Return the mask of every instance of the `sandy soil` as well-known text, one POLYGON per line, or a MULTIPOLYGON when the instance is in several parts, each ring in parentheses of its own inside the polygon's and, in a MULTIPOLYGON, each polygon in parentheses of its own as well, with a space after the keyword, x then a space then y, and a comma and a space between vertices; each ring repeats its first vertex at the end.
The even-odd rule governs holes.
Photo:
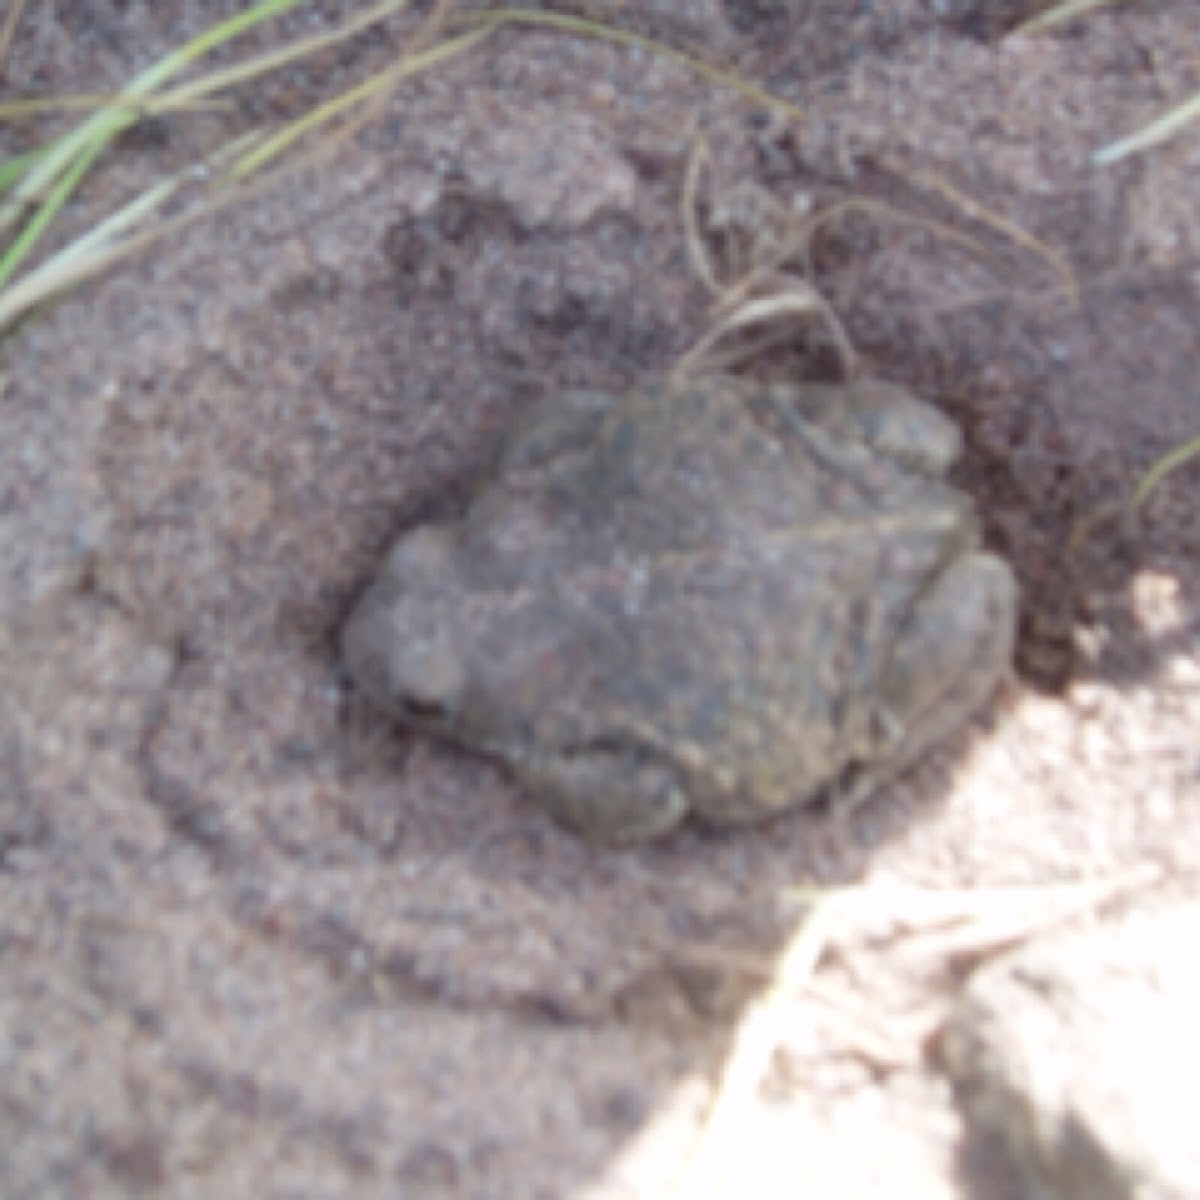
MULTIPOLYGON (((1156 863, 1162 889, 1194 888, 1200 861, 1200 470, 1180 471, 1153 496, 1137 526, 1104 520, 1076 553, 1070 534, 1200 425, 1200 131, 1106 171, 1088 155, 1196 88, 1197 36, 1191 0, 1117 9, 1043 40, 1002 39, 1019 6, 884 0, 876 4, 634 0, 622 19, 679 46, 696 46, 804 111, 788 123, 661 56, 539 30, 509 30, 407 87, 364 129, 316 163, 40 313, 3 343, 0 406, 0 1186, 3 1196, 622 1197, 769 1195, 1011 1197, 1016 1188, 996 1148, 970 1133, 930 1053, 924 1011, 953 985, 950 971, 905 973, 887 927, 853 953, 827 954, 811 996, 777 1005, 768 1052, 730 1123, 699 1136, 748 1011, 797 925, 796 886, 873 881, 965 886, 1070 880, 1156 863), (816 813, 721 838, 695 830, 630 854, 591 850, 557 829, 489 765, 422 738, 398 736, 351 694, 333 653, 336 628, 394 530, 455 503, 509 421, 534 399, 566 383, 619 387, 669 366, 708 327, 710 298, 689 263, 679 211, 684 171, 697 133, 706 136, 720 181, 754 179, 793 214, 866 198, 921 220, 850 210, 813 239, 813 272, 873 372, 916 388, 962 422, 970 448, 960 481, 979 501, 991 544, 1013 561, 1025 595, 1017 675, 991 714, 839 829, 816 813), (981 216, 966 197, 1054 251, 1079 279, 1077 300, 1046 256, 981 216)), ((27 8, 6 68, 9 94, 113 89, 168 46, 239 6, 198 0, 27 8)), ((117 198, 247 125, 292 113, 397 53, 414 25, 404 16, 222 113, 160 120, 132 132, 89 184, 70 218, 83 228, 117 198)), ((815 326, 758 366, 827 372, 832 355, 815 326)), ((331 3, 256 34, 261 46, 334 18, 331 3)), ((0 133, 11 150, 32 127, 0 133)))

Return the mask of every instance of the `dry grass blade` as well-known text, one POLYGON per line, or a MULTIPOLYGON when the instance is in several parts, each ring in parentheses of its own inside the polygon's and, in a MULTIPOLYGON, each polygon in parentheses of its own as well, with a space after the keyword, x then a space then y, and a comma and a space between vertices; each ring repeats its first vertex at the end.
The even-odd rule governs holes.
POLYGON ((2 75, 13 36, 24 6, 24 0, 14 0, 5 16, 3 25, 0 29, 0 75, 2 75))
POLYGON ((711 168, 711 160, 707 146, 703 139, 698 139, 689 157, 683 182, 681 201, 681 212, 689 258, 696 273, 711 292, 718 293, 722 290, 716 266, 709 252, 700 223, 701 192, 705 175, 711 168))
POLYGON ((341 113, 382 92, 404 78, 430 68, 470 49, 491 34, 490 28, 480 28, 447 40, 427 50, 406 56, 401 62, 373 76, 312 110, 262 142, 234 165, 231 175, 238 180, 259 169, 305 135, 341 113))
POLYGON ((1194 459, 1200 458, 1200 434, 1173 448, 1156 460, 1140 479, 1129 497, 1102 504, 1077 522, 1071 532, 1068 542, 1068 553, 1075 554, 1103 526, 1110 521, 1132 524, 1138 512, 1153 492, 1168 476, 1194 459))
MULTIPOLYGON (((699 373, 706 373, 714 369, 713 353, 716 346, 730 334, 743 331, 752 326, 818 315, 823 318, 831 332, 846 374, 852 374, 857 358, 850 341, 839 319, 816 288, 802 279, 791 277, 779 280, 763 295, 748 297, 735 304, 697 343, 678 360, 672 372, 672 378, 681 379, 699 373)), ((726 365, 748 356, 752 352, 748 350, 730 357, 726 365)))
MULTIPOLYGON (((705 185, 711 186, 712 160, 704 140, 698 139, 687 164, 681 200, 682 222, 691 265, 707 288, 719 297, 715 324, 676 364, 671 374, 678 380, 703 370, 722 369, 748 357, 752 349, 744 346, 719 358, 715 348, 729 335, 771 322, 820 315, 831 332, 846 375, 853 375, 858 358, 842 324, 821 293, 804 275, 811 274, 809 248, 818 228, 853 213, 884 217, 916 227, 983 257, 987 250, 977 239, 941 223, 909 214, 882 202, 853 197, 775 232, 773 243, 755 250, 753 267, 732 283, 723 282, 721 270, 710 251, 701 216, 705 185), (799 259, 803 275, 787 268, 787 263, 799 259)), ((888 160, 882 164, 893 172, 936 192, 972 219, 986 225, 1043 258, 1059 276, 1072 303, 1078 302, 1078 288, 1072 269, 1056 251, 934 176, 914 173, 888 160)))
MULTIPOLYGON (((728 334, 745 332, 752 325, 819 314, 830 328, 846 374, 853 375, 858 358, 841 323, 819 290, 807 279, 812 273, 810 248, 814 236, 821 227, 855 214, 884 219, 915 227, 984 259, 989 251, 978 239, 943 223, 909 213, 881 201, 856 196, 832 205, 799 222, 785 218, 751 256, 755 264, 739 278, 727 283, 709 247, 701 218, 706 184, 711 187, 712 161, 706 142, 697 138, 685 172, 681 203, 682 221, 690 262, 705 286, 718 297, 716 324, 677 363, 672 373, 678 379, 702 370, 724 369, 779 341, 779 334, 718 357, 716 347, 728 334), (798 262, 799 272, 788 265, 798 262)), ((1060 277, 1072 302, 1078 299, 1074 275, 1059 254, 939 180, 923 175, 920 182, 936 189, 968 215, 1034 251, 1050 263, 1060 277)), ((887 163, 889 169, 907 176, 901 167, 887 163)))
POLYGON ((1092 163, 1099 166, 1110 165, 1132 154, 1167 140, 1188 124, 1200 118, 1200 93, 1197 94, 1161 116, 1137 132, 1101 147, 1092 156, 1092 163))
POLYGON ((667 44, 618 27, 567 14, 529 9, 512 8, 485 12, 463 14, 458 19, 469 24, 494 28, 508 24, 540 27, 639 48, 679 63, 701 77, 764 107, 780 112, 797 121, 806 120, 803 110, 733 73, 711 65, 696 57, 667 44))
MULTIPOLYGON (((1165 141, 1185 126, 1200 117, 1200 92, 1136 132, 1105 145, 1092 154, 1093 165, 1108 166, 1130 155, 1165 141)), ((1036 34, 1058 26, 1100 8, 1111 4, 1114 0, 1066 0, 1019 26, 1014 32, 1020 34, 1036 34)))
POLYGON ((1193 459, 1200 458, 1200 434, 1185 443, 1176 447, 1158 459, 1143 476, 1136 487, 1129 503, 1131 508, 1138 509, 1146 502, 1150 495, 1167 476, 1193 459))
POLYGON ((896 161, 884 156, 880 161, 884 167, 915 185, 937 194, 969 218, 991 228, 1005 238, 1026 249, 1043 260, 1060 279, 1073 305, 1078 305, 1080 297, 1079 287, 1073 270, 1061 254, 1025 230, 984 206, 945 180, 929 172, 913 171, 896 161))
POLYGON ((1026 893, 990 898, 973 912, 958 918, 959 927, 911 936, 900 949, 901 959, 915 964, 957 962, 996 953, 1100 908, 1124 895, 1147 888, 1161 879, 1162 873, 1156 866, 1145 866, 1111 878, 1080 881, 1072 884, 1026 889, 1026 893))
POLYGON ((718 360, 715 349, 729 335, 815 315, 822 317, 831 331, 846 374, 852 373, 857 358, 843 326, 818 289, 805 279, 778 268, 794 251, 794 239, 785 238, 786 252, 782 254, 772 245, 767 264, 754 267, 730 284, 722 281, 720 267, 710 252, 701 217, 704 187, 711 171, 711 159, 704 139, 696 140, 685 175, 681 204, 683 225, 691 264, 704 283, 718 298, 714 323, 695 345, 678 359, 670 374, 677 382, 695 374, 721 370, 763 349, 762 343, 741 347, 718 360))
POLYGON ((1014 30, 1013 34, 1032 34, 1042 32, 1068 22, 1092 10, 1097 9, 1113 2, 1113 0, 1066 0, 1061 3, 1023 23, 1014 30))
POLYGON ((79 111, 94 111, 106 108, 128 108, 136 118, 182 109, 210 110, 223 106, 212 102, 181 103, 168 98, 149 97, 144 99, 127 97, 119 93, 105 94, 97 93, 23 99, 0 102, 0 121, 26 116, 79 111))
POLYGON ((832 905, 819 900, 813 905, 777 963, 771 986, 751 1005, 740 1024, 691 1157, 674 1192, 676 1200, 698 1200, 706 1196, 743 1194, 745 1165, 740 1154, 742 1124, 756 1113, 753 1101, 776 1048, 782 1041, 789 1023, 795 1019, 794 999, 811 977, 825 949, 831 931, 832 905))
POLYGON ((806 907, 821 899, 837 904, 837 911, 862 930, 887 924, 891 940, 903 941, 903 953, 916 960, 947 956, 969 949, 979 952, 1007 944, 1107 904, 1118 897, 1150 887, 1162 879, 1162 869, 1154 864, 1144 864, 1116 875, 1061 883, 970 888, 933 888, 875 883, 834 889, 793 889, 785 897, 806 907))
POLYGON ((150 111, 190 106, 201 97, 253 80, 307 56, 346 40, 410 5, 408 0, 386 0, 336 29, 297 40, 282 48, 268 52, 181 86, 157 99, 150 111))
POLYGON ((800 225, 793 239, 785 246, 781 248, 776 260, 778 264, 798 254, 807 254, 807 247, 818 230, 847 216, 859 214, 870 217, 877 217, 922 230, 943 241, 957 245, 982 259, 988 256, 987 248, 977 239, 942 222, 907 212, 883 201, 862 197, 851 197, 832 204, 811 216, 800 225))

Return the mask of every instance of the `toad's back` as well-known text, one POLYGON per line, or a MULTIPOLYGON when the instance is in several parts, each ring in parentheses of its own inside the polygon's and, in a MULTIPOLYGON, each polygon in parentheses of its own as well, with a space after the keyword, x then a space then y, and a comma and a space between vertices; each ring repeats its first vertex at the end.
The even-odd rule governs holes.
POLYGON ((544 746, 575 747, 623 738, 665 748, 693 775, 692 792, 750 779, 758 804, 784 803, 808 777, 826 776, 832 760, 864 744, 870 735, 871 704, 890 645, 926 583, 960 538, 965 509, 948 487, 790 418, 770 396, 746 397, 710 381, 667 396, 639 393, 610 402, 578 448, 557 444, 552 457, 527 456, 522 470, 507 473, 463 522, 461 555, 473 588, 492 593, 505 618, 478 642, 475 674, 501 746, 517 737, 544 746))

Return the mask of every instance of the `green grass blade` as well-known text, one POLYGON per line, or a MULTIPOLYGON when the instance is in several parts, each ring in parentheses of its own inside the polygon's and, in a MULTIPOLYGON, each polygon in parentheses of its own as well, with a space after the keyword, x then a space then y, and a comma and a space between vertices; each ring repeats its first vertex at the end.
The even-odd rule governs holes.
POLYGON ((28 253, 50 221, 66 201, 106 145, 106 140, 97 140, 78 154, 68 171, 61 177, 51 193, 28 221, 0 259, 0 287, 4 286, 28 253))
MULTIPOLYGON (((230 196, 177 215, 141 232, 128 232, 195 176, 195 166, 189 166, 152 187, 110 215, 101 223, 40 264, 10 287, 0 288, 0 331, 7 329, 29 311, 58 293, 96 276, 114 264, 183 229, 203 216, 216 212, 236 197, 230 196)), ((260 131, 250 131, 221 148, 207 164, 210 174, 262 136, 260 131)))
POLYGON ((0 210, 0 228, 18 219, 26 207, 50 193, 56 179, 71 168, 71 163, 78 156, 87 152, 94 161, 93 145, 99 141, 101 147, 138 119, 144 110, 142 102, 162 84, 213 48, 224 43, 255 25, 295 5, 299 0, 261 0, 248 10, 214 26, 183 46, 172 51, 139 75, 108 105, 94 113, 56 143, 28 172, 6 206, 0 210))
POLYGON ((298 0, 262 0, 251 8, 220 23, 163 57, 131 82, 112 103, 91 115, 72 131, 53 142, 32 152, 23 162, 23 169, 9 180, 9 199, 0 210, 0 229, 20 220, 32 204, 38 206, 0 258, 0 287, 6 285, 91 166, 114 137, 137 120, 142 110, 141 100, 196 59, 258 23, 295 5, 298 0))
POLYGON ((28 170, 36 159, 45 151, 45 147, 40 147, 14 156, 0 163, 0 191, 13 186, 28 170))

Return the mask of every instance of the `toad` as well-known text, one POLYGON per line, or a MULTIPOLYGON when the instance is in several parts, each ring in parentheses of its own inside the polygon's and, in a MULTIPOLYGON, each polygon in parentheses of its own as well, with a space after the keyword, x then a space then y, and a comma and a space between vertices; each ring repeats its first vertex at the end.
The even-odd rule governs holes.
POLYGON ((495 757, 561 822, 593 840, 621 844, 657 837, 690 815, 717 827, 755 821, 822 798, 848 810, 965 722, 987 699, 1011 661, 1017 590, 1008 565, 981 548, 972 502, 944 479, 961 446, 956 425, 899 387, 869 380, 837 385, 758 384, 719 375, 678 385, 656 384, 622 395, 580 390, 539 402, 513 429, 461 517, 403 532, 343 627, 342 647, 350 677, 395 719, 495 757))

